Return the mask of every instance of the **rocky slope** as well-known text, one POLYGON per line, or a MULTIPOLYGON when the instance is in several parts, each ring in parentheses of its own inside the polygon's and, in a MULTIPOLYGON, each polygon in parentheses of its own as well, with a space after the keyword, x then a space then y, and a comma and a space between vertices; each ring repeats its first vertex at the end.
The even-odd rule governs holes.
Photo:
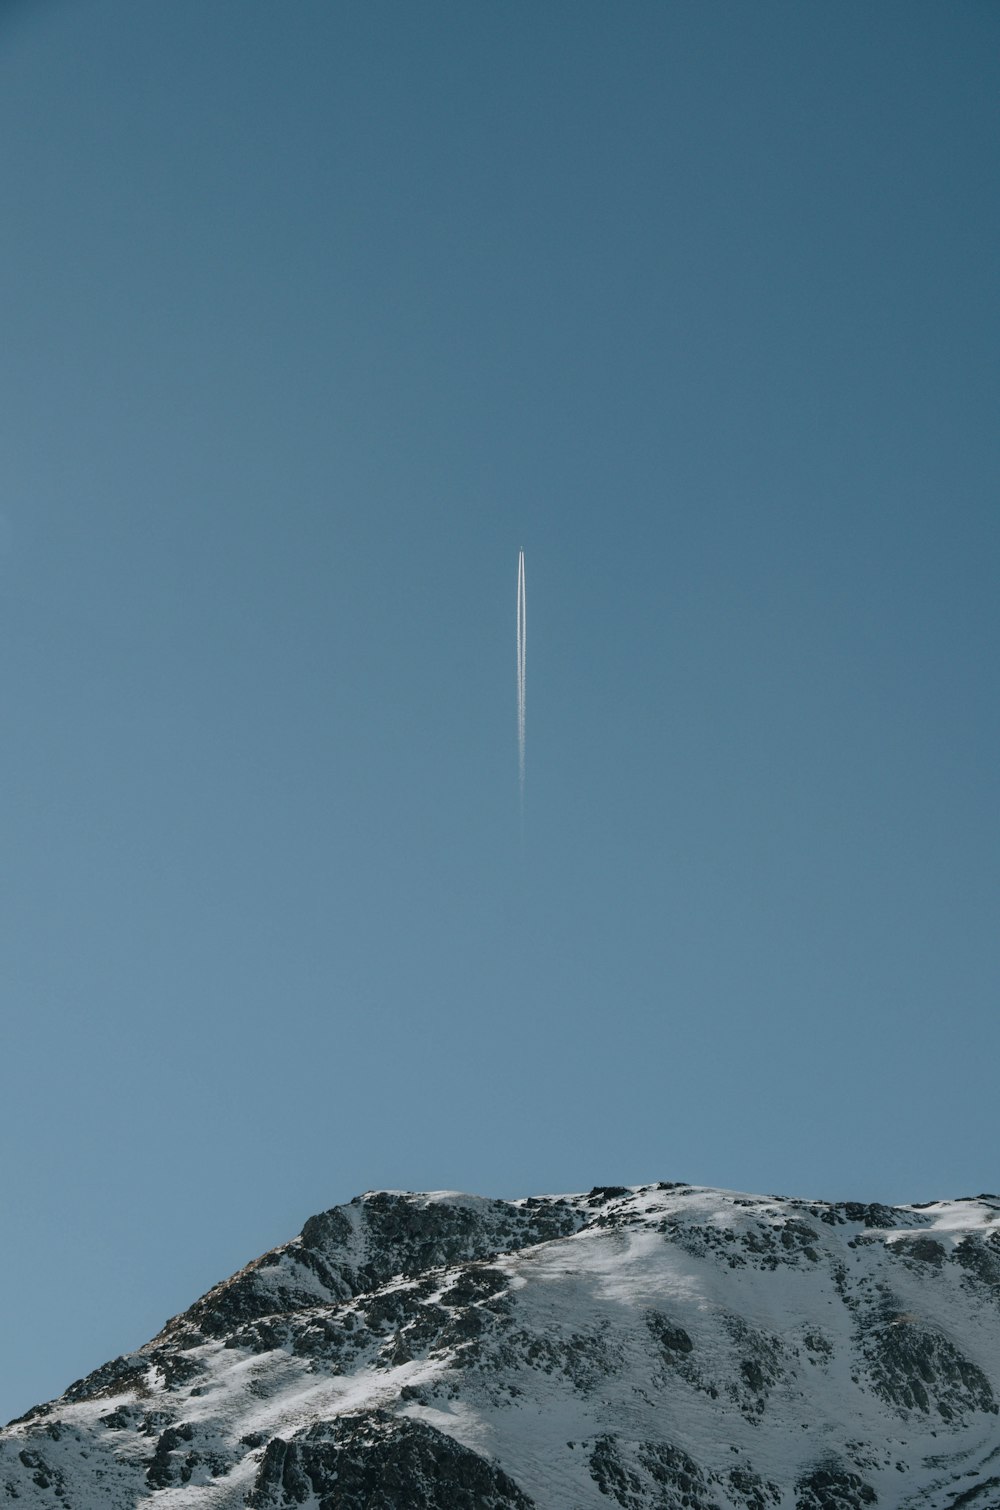
POLYGON ((163 1510, 269 1510, 283 1506, 383 1510, 856 1510, 873 1505, 928 1510, 1000 1510, 1000 1197, 893 1208, 757 1197, 663 1183, 509 1202, 449 1194, 371 1193, 308 1220, 299 1236, 212 1289, 139 1351, 114 1360, 0 1433, 0 1506, 114 1510, 152 1502, 163 1510))

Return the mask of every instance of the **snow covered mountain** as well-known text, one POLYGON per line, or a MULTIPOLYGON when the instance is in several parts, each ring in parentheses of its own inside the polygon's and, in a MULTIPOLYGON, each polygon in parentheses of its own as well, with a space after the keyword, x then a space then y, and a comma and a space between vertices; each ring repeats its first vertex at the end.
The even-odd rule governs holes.
POLYGON ((998 1510, 1000 1500, 1000 1196, 897 1207, 759 1197, 662 1183, 508 1202, 453 1194, 370 1193, 308 1220, 300 1234, 208 1292, 141 1350, 112 1361, 0 1432, 0 1506, 117 1510, 151 1502, 165 1510, 258 1510, 303 1505, 333 1510, 747 1510, 864 1510, 870 1506, 939 1510, 998 1510))

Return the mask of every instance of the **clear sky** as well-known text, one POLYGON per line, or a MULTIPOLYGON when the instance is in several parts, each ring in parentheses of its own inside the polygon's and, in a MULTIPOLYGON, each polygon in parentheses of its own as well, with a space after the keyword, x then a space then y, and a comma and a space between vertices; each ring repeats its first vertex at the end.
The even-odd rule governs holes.
POLYGON ((1000 12, 995 4, 486 0, 37 0, 0 9, 0 502, 2 1189, 0 1416, 16 1413, 155 1331, 167 1316, 318 1211, 370 1187, 457 1188, 507 1196, 663 1178, 827 1198, 927 1199, 1000 1188, 996 1125, 1000 959, 998 352, 1000 12), (515 669, 516 560, 526 550, 527 772, 523 844, 519 833, 515 669))

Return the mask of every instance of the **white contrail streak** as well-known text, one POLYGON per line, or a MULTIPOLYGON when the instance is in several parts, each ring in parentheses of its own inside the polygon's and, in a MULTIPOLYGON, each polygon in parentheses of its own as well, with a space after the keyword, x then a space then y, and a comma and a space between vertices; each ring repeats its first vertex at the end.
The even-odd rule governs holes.
POLYGON ((525 785, 526 727, 526 605, 524 549, 519 552, 518 570, 516 635, 517 687, 517 727, 519 784, 521 808, 523 813, 525 785))

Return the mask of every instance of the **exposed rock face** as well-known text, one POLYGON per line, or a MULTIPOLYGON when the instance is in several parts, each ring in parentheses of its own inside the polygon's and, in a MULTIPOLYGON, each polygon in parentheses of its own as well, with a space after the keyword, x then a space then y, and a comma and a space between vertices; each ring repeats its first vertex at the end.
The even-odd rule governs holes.
POLYGON ((275 1437, 268 1445, 246 1504, 254 1510, 267 1510, 292 1504, 318 1503, 325 1510, 350 1504, 382 1510, 532 1510, 532 1503, 499 1467, 433 1427, 415 1419, 393 1415, 376 1409, 361 1415, 344 1415, 313 1425, 291 1442, 275 1437))
POLYGON ((300 1235, 208 1292, 139 1351, 108 1363, 0 1433, 0 1506, 124 1510, 149 1502, 174 1507, 265 1510, 301 1505, 327 1510, 842 1510, 1000 1510, 1000 1199, 992 1196, 918 1207, 806 1202, 697 1189, 674 1182, 639 1188, 601 1187, 583 1195, 507 1202, 460 1196, 374 1193, 309 1219, 300 1235))

